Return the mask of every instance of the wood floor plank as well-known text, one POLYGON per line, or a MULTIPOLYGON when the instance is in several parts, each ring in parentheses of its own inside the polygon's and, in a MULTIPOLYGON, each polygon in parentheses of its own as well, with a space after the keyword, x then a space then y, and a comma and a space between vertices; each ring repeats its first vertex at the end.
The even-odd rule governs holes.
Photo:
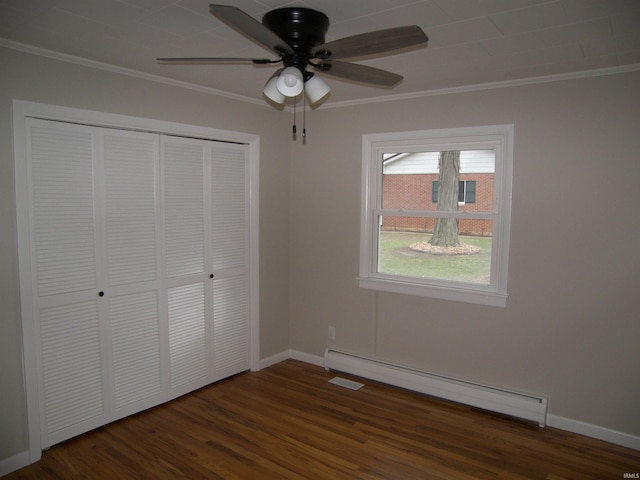
POLYGON ((305 363, 289 360, 258 372, 241 374, 209 386, 168 403, 110 424, 55 446, 44 453, 41 461, 5 476, 2 480, 29 480, 82 479, 95 480, 142 479, 239 480, 300 479, 363 480, 396 479, 472 480, 481 479, 529 480, 602 480, 623 478, 624 473, 640 473, 640 452, 549 427, 542 429, 532 424, 360 379, 366 385, 356 392, 327 382, 336 374, 305 363))

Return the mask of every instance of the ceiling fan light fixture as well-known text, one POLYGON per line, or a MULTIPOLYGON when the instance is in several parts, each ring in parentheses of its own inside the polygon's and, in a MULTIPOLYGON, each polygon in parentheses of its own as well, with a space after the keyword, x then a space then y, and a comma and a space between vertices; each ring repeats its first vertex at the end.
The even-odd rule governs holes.
POLYGON ((304 89, 308 99, 312 104, 316 103, 326 97, 331 91, 329 86, 322 79, 315 75, 313 75, 306 81, 304 89))
POLYGON ((278 90, 277 85, 278 78, 281 71, 278 71, 271 77, 265 85, 263 90, 263 94, 268 98, 275 103, 281 105, 285 103, 286 97, 278 90))
POLYGON ((302 93, 304 86, 302 73, 297 67, 286 67, 280 74, 277 79, 276 84, 277 90, 283 95, 287 97, 295 97, 302 93))
POLYGON ((277 8, 264 14, 261 23, 238 7, 221 4, 209 4, 210 12, 221 21, 271 52, 279 58, 198 57, 158 58, 158 62, 164 64, 211 65, 240 63, 258 65, 282 64, 284 68, 278 71, 263 87, 263 96, 275 105, 284 105, 287 98, 294 98, 306 92, 305 100, 309 100, 311 104, 321 102, 330 92, 330 88, 306 68, 310 67, 334 78, 385 88, 394 87, 404 78, 400 75, 365 65, 342 61, 346 59, 394 53, 410 48, 425 47, 429 39, 418 25, 388 28, 344 37, 327 43, 325 38, 331 21, 326 15, 310 8, 298 7, 277 8))

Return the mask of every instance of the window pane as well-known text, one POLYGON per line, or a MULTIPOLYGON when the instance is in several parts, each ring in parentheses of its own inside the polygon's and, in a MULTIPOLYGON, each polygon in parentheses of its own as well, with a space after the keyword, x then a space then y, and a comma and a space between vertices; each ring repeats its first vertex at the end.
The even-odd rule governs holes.
POLYGON ((446 198, 447 193, 441 185, 440 152, 422 152, 385 154, 383 158, 382 193, 382 209, 397 209, 431 211, 440 210, 452 211, 459 210, 492 212, 494 207, 493 203, 495 160, 495 150, 461 150, 459 157, 459 170, 451 182, 447 182, 450 193, 452 188, 457 187, 457 206, 454 202, 447 206, 442 201, 439 209, 438 203, 441 198, 446 198))
POLYGON ((378 272, 381 273, 428 279, 452 281, 485 285, 490 284, 492 234, 492 224, 491 220, 461 220, 457 221, 459 246, 455 247, 440 247, 429 244, 435 226, 436 218, 402 217, 383 217, 379 233, 378 272))
POLYGON ((363 135, 361 243, 359 279, 360 287, 388 292, 497 306, 506 306, 510 222, 514 125, 489 125, 484 126, 363 135))

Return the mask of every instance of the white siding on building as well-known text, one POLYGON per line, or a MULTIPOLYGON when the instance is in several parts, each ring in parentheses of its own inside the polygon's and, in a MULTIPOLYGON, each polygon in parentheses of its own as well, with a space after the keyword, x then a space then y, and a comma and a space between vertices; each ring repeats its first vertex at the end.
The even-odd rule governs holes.
MULTIPOLYGON (((431 152, 423 152, 392 154, 387 154, 388 159, 384 163, 384 174, 439 174, 438 163, 439 152, 429 151, 431 152)), ((462 150, 460 157, 460 165, 461 173, 494 173, 495 169, 495 154, 494 150, 462 150)))

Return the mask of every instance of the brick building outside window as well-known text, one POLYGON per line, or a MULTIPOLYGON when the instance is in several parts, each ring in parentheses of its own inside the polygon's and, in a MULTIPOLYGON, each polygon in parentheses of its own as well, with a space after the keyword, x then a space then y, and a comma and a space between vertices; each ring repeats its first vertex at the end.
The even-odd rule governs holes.
MULTIPOLYGON (((439 152, 419 152, 413 153, 387 154, 383 163, 383 201, 385 209, 423 210, 436 210, 439 184, 438 160, 439 152)), ((460 181, 458 203, 458 211, 475 212, 484 212, 493 210, 494 186, 495 152, 491 150, 462 150, 460 156, 460 181)), ((435 218, 400 216, 384 216, 382 222, 382 230, 427 233, 433 233, 435 218)), ((458 224, 459 235, 482 236, 492 236, 492 221, 480 219, 459 219, 458 224)))

